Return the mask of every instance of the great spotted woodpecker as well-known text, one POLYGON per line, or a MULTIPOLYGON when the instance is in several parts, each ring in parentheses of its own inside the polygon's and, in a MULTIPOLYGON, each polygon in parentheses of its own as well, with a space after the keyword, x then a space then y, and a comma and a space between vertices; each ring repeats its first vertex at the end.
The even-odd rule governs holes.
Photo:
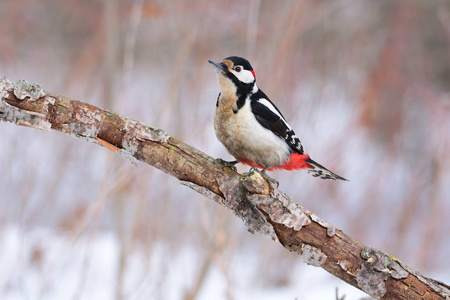
POLYGON ((250 64, 246 59, 235 56, 224 58, 221 62, 208 61, 216 68, 217 77, 221 91, 217 99, 214 123, 215 132, 217 137, 237 160, 233 163, 239 162, 252 167, 261 168, 264 175, 266 170, 282 169, 293 170, 306 169, 312 176, 324 179, 342 180, 346 179, 332 172, 310 158, 308 154, 304 153, 303 147, 300 141, 281 113, 261 89, 257 88, 255 72, 250 64))

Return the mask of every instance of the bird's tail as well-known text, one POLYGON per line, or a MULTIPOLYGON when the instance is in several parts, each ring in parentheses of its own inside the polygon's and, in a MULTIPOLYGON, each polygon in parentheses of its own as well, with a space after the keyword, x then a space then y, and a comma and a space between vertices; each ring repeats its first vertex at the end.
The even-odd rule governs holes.
POLYGON ((282 169, 287 170, 297 170, 304 169, 308 171, 311 175, 315 177, 319 177, 323 179, 327 179, 340 180, 348 181, 348 180, 334 173, 318 163, 311 159, 308 154, 303 154, 293 153, 288 161, 283 165, 270 168, 268 170, 282 169))
MULTIPOLYGON (((318 163, 311 159, 308 154, 292 153, 288 161, 282 165, 271 167, 267 169, 270 171, 279 169, 290 170, 288 171, 304 169, 308 171, 311 175, 315 177, 319 177, 323 179, 327 179, 340 180, 348 181, 348 180, 334 173, 318 163)), ((245 160, 240 159, 239 162, 249 166, 263 169, 264 167, 251 161, 245 160)))
POLYGON ((348 181, 348 180, 334 173, 318 163, 308 157, 309 158, 304 161, 313 168, 307 168, 308 173, 315 177, 319 177, 323 179, 327 179, 340 180, 348 181))

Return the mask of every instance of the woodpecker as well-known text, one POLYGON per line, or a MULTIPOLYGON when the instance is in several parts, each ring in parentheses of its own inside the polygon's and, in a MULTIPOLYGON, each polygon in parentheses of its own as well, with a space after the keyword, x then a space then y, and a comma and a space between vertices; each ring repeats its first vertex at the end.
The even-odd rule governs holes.
POLYGON ((235 157, 237 161, 227 163, 233 165, 238 162, 252 167, 262 169, 262 173, 267 176, 264 172, 277 169, 292 170, 306 169, 312 176, 324 179, 347 180, 324 167, 310 158, 305 152, 299 139, 280 111, 266 95, 256 84, 256 75, 251 65, 246 59, 235 56, 230 56, 219 62, 209 60, 210 64, 215 67, 218 81, 221 91, 217 99, 214 123, 215 132, 218 139, 226 148, 231 155, 235 157))

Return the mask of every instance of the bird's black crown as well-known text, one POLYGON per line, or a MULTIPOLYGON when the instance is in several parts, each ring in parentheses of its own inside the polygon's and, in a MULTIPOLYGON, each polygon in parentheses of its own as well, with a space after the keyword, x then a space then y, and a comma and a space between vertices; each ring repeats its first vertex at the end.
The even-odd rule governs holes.
POLYGON ((253 70, 252 66, 251 65, 248 60, 245 59, 241 57, 235 56, 231 56, 226 58, 223 60, 228 60, 232 61, 235 66, 238 65, 242 66, 244 69, 249 70, 253 70))

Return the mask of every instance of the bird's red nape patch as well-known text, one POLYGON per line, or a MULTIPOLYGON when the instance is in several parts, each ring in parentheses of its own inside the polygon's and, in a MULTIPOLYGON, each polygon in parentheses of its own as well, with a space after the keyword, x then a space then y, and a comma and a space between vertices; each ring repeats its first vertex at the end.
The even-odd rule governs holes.
POLYGON ((254 70, 250 70, 254 77, 256 80, 256 76, 254 70))
MULTIPOLYGON (((278 166, 275 166, 268 169, 270 171, 279 169, 290 170, 310 169, 315 168, 305 161, 310 159, 310 158, 308 154, 303 154, 293 153, 288 161, 282 165, 278 166)), ((265 167, 251 161, 244 159, 239 159, 239 162, 245 165, 262 169, 265 167)))

